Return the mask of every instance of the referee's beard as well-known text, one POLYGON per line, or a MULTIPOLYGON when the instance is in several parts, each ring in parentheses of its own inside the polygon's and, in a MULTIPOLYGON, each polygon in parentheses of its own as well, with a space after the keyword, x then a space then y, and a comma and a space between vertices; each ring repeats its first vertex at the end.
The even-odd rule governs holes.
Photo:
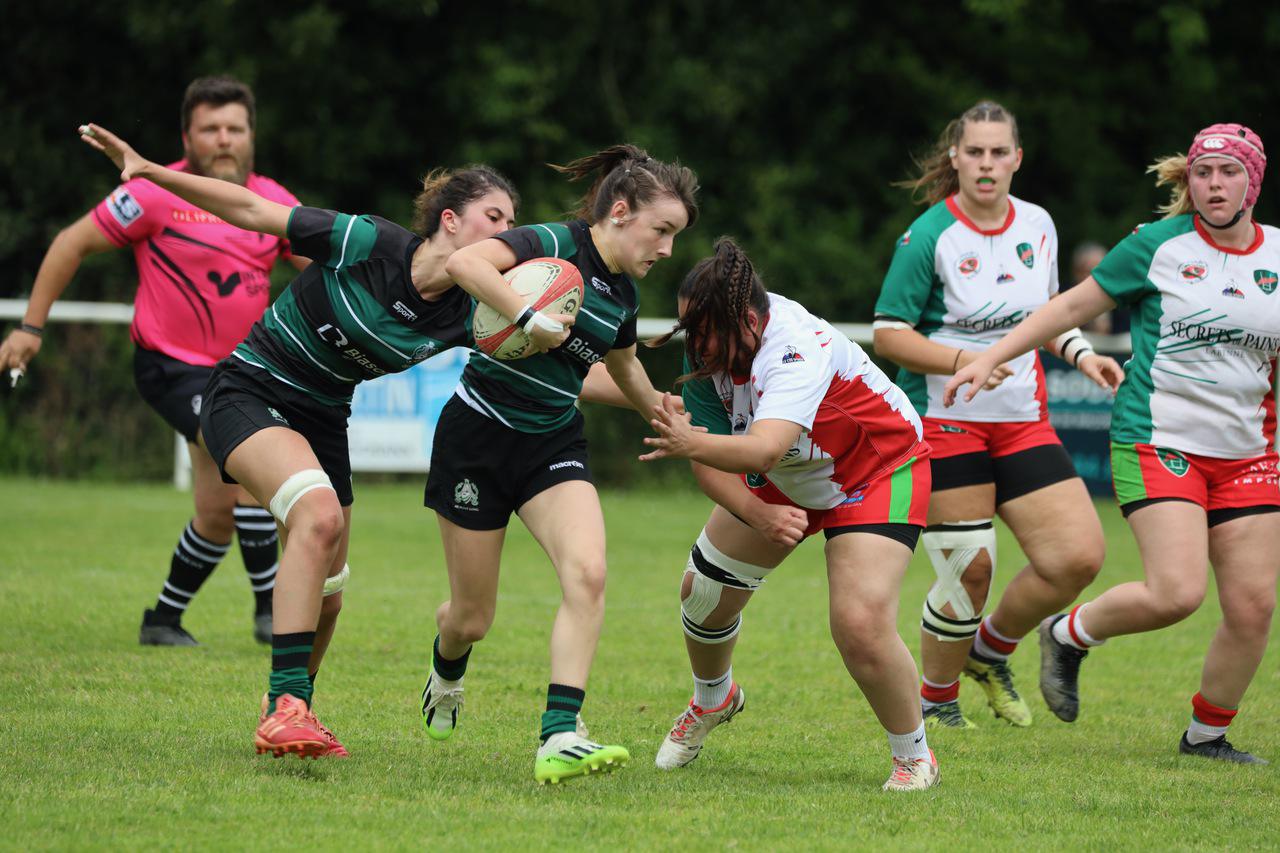
POLYGON ((222 180, 244 186, 253 166, 253 150, 251 146, 242 156, 232 151, 220 151, 201 157, 187 148, 184 153, 188 166, 194 174, 222 180))

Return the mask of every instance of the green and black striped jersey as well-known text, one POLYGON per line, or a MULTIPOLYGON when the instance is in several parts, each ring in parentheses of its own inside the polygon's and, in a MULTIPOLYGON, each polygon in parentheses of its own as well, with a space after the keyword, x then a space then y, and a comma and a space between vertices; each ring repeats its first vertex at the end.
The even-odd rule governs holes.
POLYGON ((636 344, 636 316, 638 309, 636 286, 627 275, 611 273, 594 246, 586 221, 576 220, 571 222, 524 226, 496 235, 514 250, 518 264, 539 257, 554 257, 572 261, 580 271, 584 284, 584 300, 566 342, 552 351, 516 361, 500 361, 474 350, 457 389, 458 396, 474 408, 516 430, 529 433, 549 432, 568 424, 576 414, 575 404, 589 368, 613 349, 625 349, 636 344))
POLYGON ((314 260, 267 310, 232 354, 321 401, 336 405, 349 404, 358 382, 405 370, 414 364, 455 345, 471 346, 470 318, 474 301, 461 287, 453 287, 429 301, 421 296, 411 281, 411 260, 422 238, 382 218, 368 215, 354 216, 300 205, 292 210, 286 231, 294 253, 314 260))

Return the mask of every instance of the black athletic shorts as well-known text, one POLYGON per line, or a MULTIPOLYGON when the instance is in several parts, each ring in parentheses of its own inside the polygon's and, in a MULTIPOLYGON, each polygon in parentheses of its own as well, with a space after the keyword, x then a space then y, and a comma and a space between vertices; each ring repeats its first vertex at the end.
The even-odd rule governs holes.
POLYGON ((271 427, 287 427, 302 435, 307 441, 334 487, 341 506, 351 506, 353 499, 347 430, 350 407, 324 404, 300 391, 277 380, 265 371, 231 356, 216 365, 205 389, 200 421, 201 432, 206 446, 221 472, 224 482, 236 482, 225 470, 226 458, 244 441, 256 432, 271 427))
POLYGON ((136 346, 133 364, 135 384, 142 397, 169 425, 189 442, 194 442, 199 428, 199 415, 202 404, 202 393, 214 368, 189 364, 159 352, 136 346))
POLYGON ((1045 444, 994 458, 981 451, 932 459, 933 493, 964 486, 995 483, 997 506, 1047 486, 1079 476, 1067 451, 1061 444, 1045 444))
POLYGON ((581 413, 576 413, 572 422, 559 430, 546 433, 524 433, 507 427, 498 421, 476 411, 455 395, 446 403, 437 424, 423 503, 457 526, 475 530, 492 530, 506 527, 511 514, 536 495, 561 482, 577 480, 592 482, 581 413))

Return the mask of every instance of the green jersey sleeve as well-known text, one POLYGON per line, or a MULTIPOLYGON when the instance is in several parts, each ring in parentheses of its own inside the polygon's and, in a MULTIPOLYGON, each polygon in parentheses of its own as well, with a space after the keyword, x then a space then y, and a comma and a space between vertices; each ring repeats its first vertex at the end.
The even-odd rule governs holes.
POLYGON ((297 205, 290 211, 286 232, 294 253, 309 258, 326 267, 336 269, 365 260, 369 257, 378 237, 378 226, 370 216, 354 216, 333 211, 297 205))
POLYGON ((874 310, 876 319, 893 319, 916 325, 920 323, 935 283, 935 253, 937 242, 937 229, 920 227, 925 217, 921 217, 899 239, 874 310))
MULTIPOLYGON (((683 385, 681 391, 682 399, 686 410, 691 416, 693 425, 703 427, 711 434, 726 435, 732 434, 730 418, 719 398, 713 383, 710 379, 702 378, 690 380, 683 385)), ((689 373, 692 369, 686 356, 683 366, 683 373, 689 373)))
POLYGON ((507 244, 516 255, 516 263, 520 264, 532 259, 542 257, 553 257, 568 260, 573 258, 578 251, 572 232, 566 223, 548 223, 523 226, 497 234, 496 238, 507 244))

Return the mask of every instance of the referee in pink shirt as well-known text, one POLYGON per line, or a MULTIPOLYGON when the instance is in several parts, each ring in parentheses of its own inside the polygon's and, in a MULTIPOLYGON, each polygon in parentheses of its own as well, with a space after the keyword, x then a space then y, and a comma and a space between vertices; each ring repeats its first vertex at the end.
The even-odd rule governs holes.
MULTIPOLYGON (((145 645, 197 646, 197 642, 180 624, 184 611, 227 551, 235 532, 255 598, 254 637, 267 644, 272 636, 271 603, 277 565, 277 531, 272 516, 238 486, 224 484, 215 463, 197 441, 201 395, 212 367, 240 342, 268 305, 271 266, 280 258, 302 269, 309 261, 291 256, 287 241, 234 227, 141 178, 121 185, 91 211, 60 232, 50 246, 36 276, 23 322, 0 345, 0 376, 13 369, 24 370, 39 351, 48 314, 86 256, 128 246, 133 249, 139 276, 132 327, 135 383, 144 400, 187 440, 193 471, 195 514, 178 539, 167 578, 153 608, 144 611, 139 641, 145 645)), ((281 185, 253 172, 255 103, 251 88, 228 76, 198 78, 187 88, 180 111, 184 159, 169 167, 236 183, 278 203, 296 207, 300 202, 281 185)))

